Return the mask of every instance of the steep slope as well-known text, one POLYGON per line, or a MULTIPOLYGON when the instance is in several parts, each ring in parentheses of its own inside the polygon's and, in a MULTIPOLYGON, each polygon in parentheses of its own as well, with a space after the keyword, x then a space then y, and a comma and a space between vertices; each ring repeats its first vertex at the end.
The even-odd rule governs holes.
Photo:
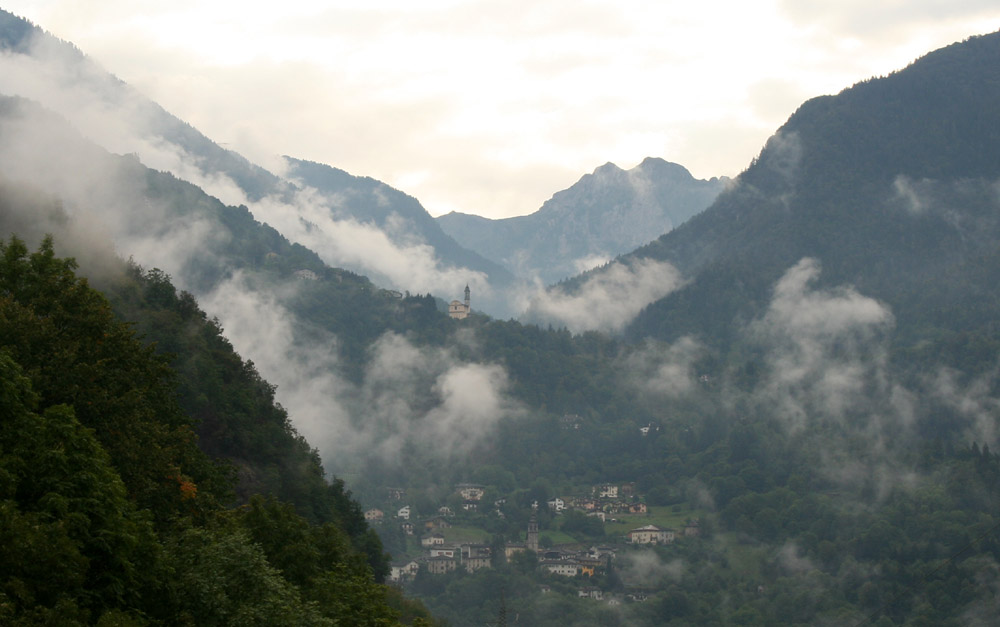
POLYGON ((991 284, 997 273, 994 245, 1000 235, 1000 220, 995 185, 1000 175, 1000 111, 990 103, 1000 102, 1000 34, 991 34, 942 49, 885 78, 868 80, 839 94, 810 100, 772 137, 754 162, 707 211, 626 258, 669 261, 691 279, 687 286, 649 306, 628 328, 629 337, 675 338, 690 333, 725 344, 741 322, 761 314, 779 277, 804 257, 815 258, 822 266, 820 285, 848 284, 889 304, 897 320, 899 335, 916 341, 921 326, 939 327, 951 334, 973 333, 990 326, 996 305, 991 284))
POLYGON ((570 188, 556 193, 536 213, 526 216, 494 220, 454 212, 437 218, 443 230, 460 242, 489 258, 499 260, 517 275, 526 278, 538 277, 550 284, 590 268, 647 242, 652 235, 668 232, 708 206, 725 187, 728 179, 696 180, 684 167, 656 158, 647 158, 641 164, 627 171, 609 163, 584 176, 570 188))
POLYGON ((286 157, 288 168, 285 176, 301 185, 315 189, 335 199, 331 204, 330 210, 337 219, 351 219, 363 223, 374 224, 394 241, 403 244, 413 243, 431 245, 441 260, 455 266, 486 272, 494 286, 502 287, 510 284, 514 277, 505 268, 460 245, 444 231, 416 199, 377 180, 367 177, 354 176, 342 170, 323 164, 286 157))
POLYGON ((287 237, 320 252, 327 263, 376 277, 380 284, 397 289, 460 289, 470 276, 481 275, 483 282, 502 288, 513 279, 505 269, 463 248, 444 234, 414 199, 372 179, 356 177, 315 164, 293 162, 294 178, 315 182, 321 189, 319 194, 274 173, 221 146, 98 66, 72 45, 11 14, 0 9, 0 62, 9 78, 2 93, 32 99, 65 119, 90 141, 113 153, 135 155, 151 168, 166 171, 205 190, 230 205, 246 205, 259 220, 269 221, 287 237), (324 229, 316 229, 316 215, 303 213, 317 205, 328 212, 322 220, 354 220, 386 233, 387 245, 404 256, 418 248, 422 263, 434 274, 447 274, 450 269, 463 276, 445 279, 434 276, 418 286, 404 285, 404 272, 382 273, 379 258, 385 251, 372 251, 371 256, 344 251, 337 243, 315 239, 324 229), (386 220, 390 215, 403 216, 403 221, 386 220), (430 247, 428 256, 421 247, 430 247))

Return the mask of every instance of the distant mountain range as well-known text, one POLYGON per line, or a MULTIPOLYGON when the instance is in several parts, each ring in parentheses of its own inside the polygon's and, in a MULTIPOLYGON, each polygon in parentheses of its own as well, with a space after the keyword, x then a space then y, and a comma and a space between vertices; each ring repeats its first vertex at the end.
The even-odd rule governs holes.
MULTIPOLYGON (((1000 94, 1000 34, 995 33, 945 47, 884 78, 868 80, 834 95, 810 99, 777 131, 750 166, 709 208, 668 234, 622 258, 622 263, 669 262, 685 276, 684 286, 644 308, 625 330, 633 340, 650 337, 672 340, 689 334, 723 347, 741 336, 745 323, 764 315, 778 280, 805 257, 814 260, 820 269, 816 287, 847 285, 888 305, 894 314, 896 347, 946 355, 976 338, 991 345, 1000 340, 995 323, 1000 310, 996 287, 1000 282, 1000 208, 996 188, 1000 175, 1000 94)), ((596 271, 567 283, 566 291, 579 290, 603 271, 596 271)))
POLYGON ((367 227, 381 230, 393 247, 411 252, 418 246, 431 246, 432 255, 423 262, 434 265, 437 274, 456 276, 449 284, 433 277, 416 286, 404 284, 405 272, 384 268, 376 260, 388 258, 381 250, 369 256, 338 249, 336 240, 316 249, 329 264, 370 275, 385 287, 423 291, 453 289, 456 293, 473 277, 498 289, 510 284, 514 277, 499 265, 463 248, 444 234, 417 200, 371 178, 353 176, 334 168, 289 158, 290 175, 276 174, 223 147, 93 63, 81 51, 8 12, 0 11, 0 51, 4 51, 11 77, 33 73, 44 77, 40 81, 8 83, 6 93, 16 93, 35 101, 66 119, 84 138, 113 153, 134 153, 150 168, 169 171, 231 205, 245 205, 264 222, 278 219, 265 211, 280 204, 283 233, 294 241, 315 245, 309 230, 331 226, 317 223, 322 219, 349 224, 348 228, 367 227), (304 207, 315 209, 325 206, 326 212, 304 213, 304 207), (288 209, 299 212, 299 216, 288 215, 288 209))
POLYGON ((284 157, 289 166, 285 176, 295 184, 312 188, 329 195, 335 201, 330 203, 330 210, 336 219, 351 219, 375 225, 394 241, 402 245, 411 243, 431 245, 439 259, 453 266, 485 272, 493 285, 501 287, 509 285, 515 278, 510 272, 498 264, 459 244, 443 230, 417 199, 370 177, 355 176, 332 166, 293 158, 284 157))
MULTIPOLYGON (((318 456, 370 505, 383 507, 403 489, 416 515, 427 520, 449 503, 463 528, 479 527, 495 538, 520 536, 531 520, 550 541, 592 546, 616 542, 628 525, 530 505, 560 494, 586 494, 597 481, 627 486, 669 525, 699 520, 699 534, 644 554, 655 561, 630 563, 641 547, 622 549, 612 569, 586 583, 614 595, 641 575, 644 602, 601 608, 518 555, 506 566, 415 581, 419 594, 455 624, 489 623, 508 589, 523 624, 594 624, 611 618, 626 624, 990 624, 997 614, 997 457, 1000 335, 1000 33, 975 37, 929 54, 901 71, 804 103, 736 180, 695 181, 682 167, 652 158, 628 173, 609 163, 556 196, 533 216, 492 224, 452 215, 440 224, 474 222, 464 251, 452 246, 415 199, 376 181, 292 158, 280 176, 226 151, 33 26, 0 11, 1 70, 11 95, 0 98, 0 232, 36 241, 53 232, 58 253, 80 254, 80 272, 116 299, 118 311, 156 342, 183 382, 179 390, 207 450, 235 461, 242 490, 282 494, 327 521, 318 456), (512 293, 493 287, 516 272, 563 277, 582 260, 612 257, 616 260, 536 293, 528 324, 476 315, 481 293, 502 300, 512 293), (427 285, 457 297, 469 276, 474 314, 458 321, 445 315, 427 285), (485 486, 495 507, 466 511, 452 486, 469 480, 485 486), (520 255, 499 254, 510 270, 486 263, 493 242, 520 236, 520 255), (657 236, 656 240, 623 255, 606 242, 657 236), (135 261, 123 281, 120 261, 99 267, 112 253, 135 261), (669 203, 685 197, 704 198, 705 210, 669 203), (166 275, 199 299, 175 291, 166 275)), ((52 356, 89 387, 95 370, 74 360, 75 342, 47 312, 6 308, 12 321, 34 320, 61 350, 52 356)), ((35 516, 8 527, 31 544, 12 544, 21 568, 47 584, 35 563, 61 563, 60 543, 34 532, 35 516)), ((392 551, 406 553, 417 541, 387 516, 381 533, 392 551)), ((372 539, 358 504, 346 503, 352 529, 352 543, 372 539)), ((9 332, 2 357, 13 347, 45 358, 31 341, 9 332)), ((130 376, 114 374, 115 387, 143 406, 130 376)), ((31 463, 17 463, 11 481, 31 480, 31 463)), ((70 416, 69 406, 39 406, 48 416, 70 416)), ((34 609, 16 584, 5 597, 34 609)), ((358 549, 383 564, 377 541, 358 549)), ((42 271, 60 265, 41 255, 30 264, 42 271)), ((119 612, 103 622, 146 618, 119 612)), ((30 377, 48 378, 46 367, 32 367, 30 377)), ((173 488, 180 476, 149 482, 173 488)), ((11 286, 21 278, 8 258, 11 286)), ((280 541, 273 549, 294 561, 280 541)))
POLYGON ((636 167, 626 171, 609 162, 584 176, 570 188, 556 193, 536 212, 526 216, 495 220, 454 212, 436 218, 442 229, 456 240, 486 257, 498 261, 514 274, 525 279, 539 278, 548 285, 592 268, 648 242, 656 235, 668 232, 705 208, 724 190, 729 180, 725 177, 702 180, 696 179, 682 166, 657 158, 648 158, 636 167))

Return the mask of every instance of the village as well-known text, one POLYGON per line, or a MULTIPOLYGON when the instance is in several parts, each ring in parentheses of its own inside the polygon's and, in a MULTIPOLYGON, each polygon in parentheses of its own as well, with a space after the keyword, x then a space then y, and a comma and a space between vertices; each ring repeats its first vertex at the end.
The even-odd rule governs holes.
MULTIPOLYGON (((388 513, 379 507, 365 510, 365 519, 375 527, 397 526, 415 549, 409 555, 392 563, 390 581, 402 585, 414 579, 422 569, 431 575, 441 575, 461 569, 469 573, 496 566, 499 561, 528 563, 540 572, 570 578, 589 579, 605 573, 621 551, 670 545, 679 539, 700 537, 702 531, 699 517, 687 517, 676 528, 649 523, 650 509, 631 483, 599 483, 590 487, 589 494, 550 498, 543 504, 532 502, 530 515, 523 531, 524 541, 491 542, 486 529, 480 530, 479 539, 469 539, 467 534, 452 534, 464 523, 467 531, 471 513, 489 512, 494 516, 505 516, 500 508, 506 501, 500 498, 489 507, 484 500, 488 490, 486 486, 468 483, 454 485, 453 495, 462 501, 459 511, 448 505, 441 505, 433 516, 417 519, 412 506, 406 503, 406 489, 388 488, 387 503, 400 504, 388 513), (623 534, 602 535, 597 542, 580 541, 553 543, 550 538, 558 532, 539 531, 539 513, 547 513, 550 521, 565 516, 585 516, 602 530, 606 523, 619 527, 632 521, 646 523, 629 525, 623 534)), ((578 589, 579 596, 612 602, 600 588, 582 582, 578 589)), ((645 595, 632 592, 628 600, 641 601, 645 595)), ((561 539, 574 539, 562 534, 561 539)))

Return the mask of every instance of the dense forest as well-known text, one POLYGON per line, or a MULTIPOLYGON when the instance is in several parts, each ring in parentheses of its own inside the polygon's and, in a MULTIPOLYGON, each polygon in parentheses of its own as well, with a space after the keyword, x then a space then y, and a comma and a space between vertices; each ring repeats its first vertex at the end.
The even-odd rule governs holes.
POLYGON ((236 354, 187 294, 178 296, 163 275, 134 267, 122 276, 119 294, 129 294, 128 307, 177 341, 197 373, 180 373, 115 315, 107 299, 74 274, 75 262, 55 256, 50 238, 34 253, 15 237, 0 247, 0 372, 2 376, 2 542, 3 586, 0 590, 0 614, 5 624, 357 624, 384 625, 427 620, 427 613, 377 582, 385 575, 385 556, 341 482, 326 483, 318 460, 273 403, 272 389, 236 354), (249 466, 260 479, 235 482, 239 459, 253 459, 249 466))

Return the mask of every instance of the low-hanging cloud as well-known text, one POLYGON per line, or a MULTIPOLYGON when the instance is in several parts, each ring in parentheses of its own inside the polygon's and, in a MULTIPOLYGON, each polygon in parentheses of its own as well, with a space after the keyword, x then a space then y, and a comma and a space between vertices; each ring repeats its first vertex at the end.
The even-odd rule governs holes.
POLYGON ((622 370, 630 383, 654 399, 675 398, 689 393, 695 388, 697 374, 694 369, 696 361, 704 354, 704 347, 690 336, 685 336, 671 344, 648 341, 638 350, 629 354, 622 365, 622 370))
POLYGON ((771 303, 765 316, 751 326, 751 331, 766 349, 768 377, 764 388, 758 392, 762 400, 775 407, 778 415, 795 428, 804 427, 812 415, 843 419, 849 411, 887 389, 885 379, 887 351, 882 340, 895 321, 889 309, 874 299, 862 295, 849 286, 822 290, 810 289, 820 274, 819 262, 806 257, 788 270, 776 285, 771 303))
MULTIPOLYGON (((71 47, 43 35, 32 40, 27 54, 6 51, 0 54, 0 72, 5 78, 4 91, 34 100, 66 120, 84 139, 112 153, 136 155, 145 165, 197 185, 228 205, 247 205, 257 219, 268 223, 292 241, 313 249, 330 265, 365 274, 384 287, 422 293, 452 294, 468 283, 483 300, 493 292, 485 273, 442 265, 431 246, 412 237, 411 230, 403 220, 391 217, 385 231, 373 224, 337 217, 338 198, 306 187, 286 185, 254 203, 228 173, 208 166, 202 156, 191 153, 162 130, 164 112, 142 95, 116 79, 71 47)), ((20 169, 31 170, 32 182, 57 191, 71 200, 80 198, 82 191, 88 192, 88 200, 79 205, 99 206, 93 191, 80 189, 87 185, 106 187, 99 192, 108 197, 120 191, 121 182, 109 181, 109 172, 93 173, 95 160, 76 157, 83 147, 71 152, 71 159, 62 166, 51 167, 63 160, 65 137, 54 137, 49 151, 33 147, 10 160, 22 163, 25 152, 38 156, 20 169), (60 181, 37 180, 44 171, 60 181)), ((121 231, 120 223, 143 218, 131 210, 111 211, 105 217, 112 232, 121 231)), ((22 133, 27 138, 23 145, 30 146, 33 138, 46 133, 45 123, 35 123, 22 133)), ((148 248, 119 245, 126 256, 148 248)), ((185 265, 173 258, 170 263, 155 262, 161 267, 179 268, 185 265)), ((187 242, 196 247, 200 239, 188 237, 187 242)), ((57 134, 65 132, 60 124, 57 134)))
MULTIPOLYGON (((60 60, 4 52, 0 65, 14 79, 4 87, 23 92, 43 103, 58 103, 56 114, 28 101, 13 101, 0 124, 0 164, 9 180, 29 183, 62 199, 67 213, 76 224, 88 224, 113 240, 118 254, 167 272, 179 287, 193 292, 209 315, 218 317, 238 353, 254 362, 263 376, 277 386, 276 398, 288 411, 292 423, 321 453, 331 471, 356 460, 358 451, 372 451, 390 461, 408 443, 415 443, 432 456, 443 458, 464 454, 487 439, 497 421, 517 411, 506 395, 506 376, 501 366, 463 362, 446 350, 418 348, 399 336, 386 337, 372 348, 373 363, 382 364, 356 383, 341 376, 337 336, 296 319, 283 303, 295 296, 295 281, 262 293, 239 270, 213 278, 214 283, 191 283, 189 270, 210 258, 228 236, 210 211, 177 216, 178 208, 150 197, 145 172, 134 158, 108 154, 111 149, 133 154, 230 202, 247 200, 244 191, 225 173, 210 171, 194 156, 149 128, 143 98, 113 82, 89 82, 90 73, 74 76, 59 65, 60 60), (384 384, 420 372, 409 389, 384 384), (97 93, 97 85, 108 86, 108 94, 97 93), (73 131, 85 125, 87 133, 73 131)), ((373 225, 332 218, 336 200, 302 188, 282 204, 276 195, 251 205, 261 219, 272 219, 292 240, 314 245, 328 262, 375 270, 401 289, 453 291, 468 282, 482 294, 489 288, 483 276, 439 266, 430 247, 412 242, 399 246, 373 225)))
POLYGON ((530 298, 526 318, 551 322, 575 332, 594 330, 618 332, 646 306, 678 289, 683 283, 680 272, 670 264, 649 259, 636 259, 628 261, 615 261, 589 275, 573 293, 568 293, 559 286, 545 290, 539 290, 530 298))
POLYGON ((461 361, 449 349, 420 347, 400 335, 388 332, 373 344, 361 382, 353 383, 340 375, 337 337, 312 328, 309 342, 303 341, 294 316, 280 301, 297 290, 295 283, 287 287, 288 294, 261 293, 253 290, 239 272, 201 300, 206 309, 217 314, 230 341, 242 355, 251 357, 264 378, 276 385, 276 399, 287 409, 297 429, 319 450, 327 469, 336 473, 355 469, 364 461, 378 459, 388 466, 396 462, 405 446, 416 445, 430 457, 447 461, 465 455, 489 439, 499 421, 519 414, 519 406, 507 394, 507 376, 502 366, 461 361))
POLYGON ((926 381, 930 396, 941 403, 966 422, 963 435, 966 440, 996 447, 1000 433, 1000 399, 992 395, 996 384, 997 370, 983 374, 966 383, 961 382, 961 373, 949 368, 940 368, 935 375, 926 381))
POLYGON ((390 216, 388 226, 400 232, 401 237, 395 238, 370 222, 361 222, 352 218, 337 218, 337 198, 307 187, 296 190, 291 199, 272 196, 248 204, 257 219, 267 222, 291 239, 312 249, 328 264, 335 267, 344 267, 367 275, 378 283, 394 289, 425 293, 450 294, 467 284, 481 296, 486 296, 492 292, 488 278, 484 273, 467 269, 445 266, 438 259, 432 246, 407 236, 410 229, 399 223, 402 218, 390 216))
POLYGON ((686 570, 683 560, 679 558, 668 560, 663 559, 654 551, 634 551, 622 555, 618 566, 620 575, 622 579, 632 585, 651 588, 661 585, 666 581, 675 582, 680 581, 686 570))

